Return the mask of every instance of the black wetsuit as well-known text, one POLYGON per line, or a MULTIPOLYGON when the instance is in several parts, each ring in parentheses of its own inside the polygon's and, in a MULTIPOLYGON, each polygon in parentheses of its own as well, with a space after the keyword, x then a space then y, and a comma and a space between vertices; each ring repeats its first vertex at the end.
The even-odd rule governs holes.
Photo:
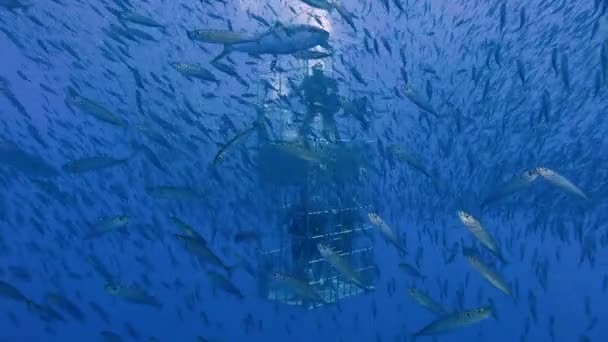
POLYGON ((308 135, 310 132, 310 126, 318 113, 322 116, 323 124, 323 134, 326 139, 331 140, 333 133, 333 138, 339 139, 338 131, 334 116, 340 109, 340 101, 338 95, 338 85, 336 80, 327 77, 320 71, 315 71, 311 76, 307 76, 302 82, 300 89, 303 93, 304 103, 307 109, 300 131, 300 135, 308 135))

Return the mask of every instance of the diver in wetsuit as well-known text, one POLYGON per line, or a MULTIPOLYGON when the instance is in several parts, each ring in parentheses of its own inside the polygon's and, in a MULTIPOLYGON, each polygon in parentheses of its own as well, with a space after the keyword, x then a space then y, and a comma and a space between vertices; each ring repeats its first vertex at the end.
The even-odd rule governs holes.
POLYGON ((312 75, 307 76, 302 82, 297 91, 302 97, 307 110, 299 132, 301 136, 305 136, 311 133, 311 125, 316 115, 321 114, 323 125, 323 135, 326 140, 339 140, 339 135, 334 115, 340 111, 340 100, 338 94, 338 84, 336 80, 325 76, 322 65, 318 63, 313 66, 312 75))

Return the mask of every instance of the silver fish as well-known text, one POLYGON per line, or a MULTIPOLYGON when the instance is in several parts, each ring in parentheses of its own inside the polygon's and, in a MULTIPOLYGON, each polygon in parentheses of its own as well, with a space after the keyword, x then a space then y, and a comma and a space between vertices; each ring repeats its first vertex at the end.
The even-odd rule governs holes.
POLYGON ((458 211, 458 215, 461 221, 476 238, 495 255, 504 262, 504 259, 499 249, 497 244, 490 234, 486 231, 478 220, 471 215, 463 211, 458 211))
POLYGON ((106 108, 92 100, 84 97, 78 94, 74 89, 70 87, 67 95, 65 101, 68 106, 73 105, 85 112, 93 116, 99 120, 111 124, 121 127, 127 127, 127 121, 117 116, 112 113, 106 108))
POLYGON ((381 234, 389 241, 398 249, 404 253, 406 253, 405 248, 402 242, 399 238, 385 222, 375 213, 368 213, 368 217, 371 223, 380 230, 381 234))
POLYGON ((416 288, 411 287, 408 288, 408 292, 414 299, 419 304, 431 312, 437 314, 442 315, 448 313, 442 306, 442 305, 437 302, 426 294, 418 291, 416 288))
POLYGON ((196 256, 201 264, 208 263, 212 264, 223 269, 229 274, 234 268, 233 266, 229 266, 224 263, 210 248, 205 240, 202 240, 196 237, 188 236, 186 235, 174 234, 175 238, 179 240, 184 242, 187 251, 196 256))
POLYGON ((331 265, 341 274, 347 279, 351 281, 365 291, 369 291, 372 289, 370 287, 365 285, 363 280, 358 272, 339 254, 334 249, 329 246, 320 243, 317 244, 317 248, 322 257, 331 265))
POLYGON ((116 283, 108 283, 104 288, 106 292, 116 297, 132 303, 152 306, 158 309, 162 309, 162 305, 158 302, 156 298, 150 295, 142 289, 136 286, 124 286, 120 284, 116 283))
POLYGON ((480 261, 478 258, 472 255, 466 255, 467 259, 474 268, 488 281, 494 286, 508 295, 511 295, 512 293, 509 287, 501 276, 493 269, 489 266, 480 261))
POLYGON ((586 200, 589 199, 587 195, 575 185, 567 179, 556 172, 547 168, 543 167, 538 167, 536 170, 539 174, 549 182, 554 185, 569 193, 573 194, 582 198, 586 200))
POLYGON ((435 116, 435 117, 439 117, 439 115, 428 101, 421 96, 415 92, 411 85, 407 85, 406 87, 402 89, 402 93, 412 102, 420 109, 429 113, 435 116))
POLYGON ((414 334, 414 337, 423 336, 430 336, 437 335, 449 332, 459 328, 470 326, 480 322, 490 317, 492 313, 492 309, 489 307, 482 307, 464 311, 450 314, 443 316, 429 324, 414 334))
POLYGON ((481 208, 493 202, 496 202, 530 186, 538 177, 538 173, 534 170, 530 170, 522 173, 513 177, 508 181, 504 184, 500 186, 497 190, 493 192, 484 199, 481 204, 481 208))
POLYGON ((117 230, 127 225, 129 221, 129 217, 125 215, 120 215, 118 216, 112 217, 100 220, 87 235, 84 239, 90 239, 95 238, 110 232, 117 230))
POLYGON ((323 303, 327 304, 326 300, 322 298, 320 294, 316 288, 307 282, 303 280, 297 279, 281 273, 277 272, 273 273, 271 278, 275 284, 286 288, 291 291, 296 295, 305 300, 318 303, 323 303))
POLYGON ((126 163, 130 158, 130 157, 120 159, 116 159, 111 157, 103 156, 98 156, 96 157, 86 157, 74 160, 67 163, 62 166, 63 170, 69 173, 82 173, 104 169, 112 167, 126 163))

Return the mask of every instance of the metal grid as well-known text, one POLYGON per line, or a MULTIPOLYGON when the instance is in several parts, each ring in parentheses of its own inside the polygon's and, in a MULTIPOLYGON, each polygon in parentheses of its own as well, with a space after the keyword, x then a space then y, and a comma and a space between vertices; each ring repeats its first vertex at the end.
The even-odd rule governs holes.
MULTIPOLYGON (((288 227, 277 227, 276 234, 265 240, 273 247, 260 253, 257 267, 261 272, 258 287, 260 297, 276 302, 312 309, 335 303, 343 299, 361 294, 363 290, 337 272, 316 250, 318 242, 330 246, 341 255, 366 282, 372 288, 376 273, 372 241, 368 237, 371 228, 366 218, 370 208, 360 193, 361 182, 356 179, 357 172, 370 158, 356 158, 356 151, 367 152, 373 141, 351 141, 341 140, 337 145, 322 138, 306 137, 306 146, 313 151, 331 155, 330 161, 324 161, 324 168, 297 160, 292 160, 297 170, 286 169, 277 176, 276 167, 289 164, 282 153, 271 149, 258 155, 261 159, 259 172, 264 182, 278 186, 286 203, 277 209, 286 213, 286 217, 299 221, 305 227, 298 235, 288 227), (295 293, 273 285, 270 277, 275 271, 302 281, 315 288, 324 301, 310 303, 298 297, 295 293), (342 195, 347 192, 346 200, 338 195, 338 189, 342 195), (293 193, 299 194, 294 205, 293 193), (265 169, 265 165, 273 166, 265 169), (302 256, 301 251, 307 251, 302 256)), ((279 139, 289 141, 297 125, 294 121, 293 111, 304 109, 287 107, 279 102, 267 103, 268 94, 261 98, 261 88, 258 86, 258 106, 262 100, 266 103, 264 110, 266 118, 272 122, 279 139)), ((286 93, 287 80, 274 74, 260 76, 274 78, 278 91, 271 98, 286 93)), ((303 63, 298 70, 292 70, 291 75, 300 73, 298 80, 308 74, 309 64, 303 63)), ((320 118, 316 118, 312 126, 319 131, 320 118)))
MULTIPOLYGON (((350 280, 346 279, 328 264, 316 250, 305 262, 298 265, 294 264, 292 249, 294 239, 298 239, 298 236, 288 235, 286 239, 280 239, 279 243, 280 247, 260 253, 260 265, 269 275, 275 272, 288 275, 307 282, 310 286, 315 288, 324 302, 308 302, 301 299, 289 291, 275 286, 268 282, 261 287, 261 296, 269 300, 291 305, 306 307, 312 309, 335 303, 345 298, 361 294, 363 290, 357 286, 350 280), (302 266, 306 268, 304 272, 295 269, 302 266)), ((327 227, 328 232, 314 235, 307 237, 302 237, 312 246, 321 243, 331 246, 371 285, 375 276, 375 270, 373 254, 373 245, 367 235, 369 230, 374 228, 370 225, 349 226, 339 221, 337 224, 327 227)), ((307 212, 305 216, 325 215, 338 217, 345 212, 353 211, 360 212, 368 210, 368 206, 358 206, 352 208, 332 209, 307 212)))

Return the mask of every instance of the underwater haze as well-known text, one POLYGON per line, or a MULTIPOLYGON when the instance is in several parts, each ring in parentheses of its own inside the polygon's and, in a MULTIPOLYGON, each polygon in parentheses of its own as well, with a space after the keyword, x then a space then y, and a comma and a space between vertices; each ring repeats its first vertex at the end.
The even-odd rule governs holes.
POLYGON ((0 342, 53 341, 399 341, 608 342, 608 0, 453 0, 0 0, 0 342))

